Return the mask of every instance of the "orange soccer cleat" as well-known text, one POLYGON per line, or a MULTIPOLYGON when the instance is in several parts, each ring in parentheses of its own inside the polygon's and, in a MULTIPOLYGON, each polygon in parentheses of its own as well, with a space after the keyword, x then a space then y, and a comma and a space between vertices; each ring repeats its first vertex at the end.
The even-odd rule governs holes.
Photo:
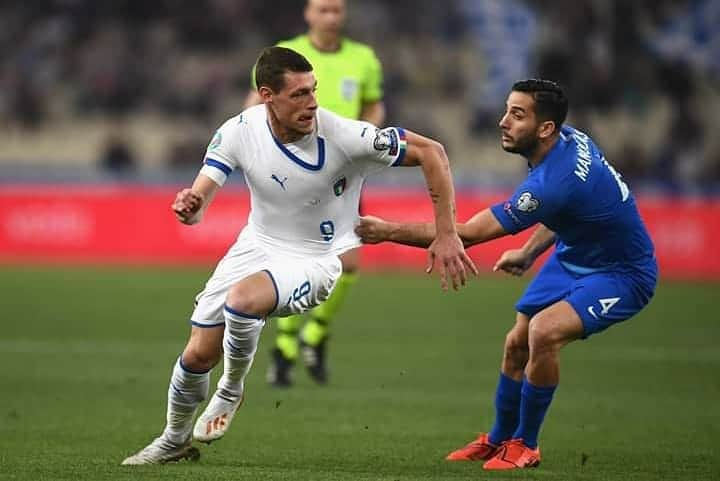
POLYGON ((526 446, 522 439, 514 439, 505 442, 500 446, 494 456, 487 461, 482 467, 487 470, 503 470, 529 468, 533 468, 539 466, 541 460, 539 447, 533 449, 526 446))
POLYGON ((498 446, 492 444, 489 440, 488 434, 482 432, 477 438, 465 446, 450 453, 445 459, 449 461, 477 461, 488 460, 497 452, 498 446))

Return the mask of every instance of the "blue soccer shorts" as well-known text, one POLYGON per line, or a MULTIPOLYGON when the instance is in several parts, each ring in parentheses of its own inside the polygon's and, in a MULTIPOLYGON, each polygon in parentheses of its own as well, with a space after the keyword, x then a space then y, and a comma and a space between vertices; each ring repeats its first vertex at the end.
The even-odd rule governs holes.
POLYGON ((657 277, 657 266, 654 259, 643 269, 628 269, 621 271, 606 271, 580 275, 570 272, 562 265, 553 253, 529 285, 516 305, 516 310, 531 318, 536 314, 551 305, 563 300, 569 303, 579 316, 583 324, 586 337, 602 331, 615 324, 630 318, 641 310, 649 301, 654 293, 657 277))

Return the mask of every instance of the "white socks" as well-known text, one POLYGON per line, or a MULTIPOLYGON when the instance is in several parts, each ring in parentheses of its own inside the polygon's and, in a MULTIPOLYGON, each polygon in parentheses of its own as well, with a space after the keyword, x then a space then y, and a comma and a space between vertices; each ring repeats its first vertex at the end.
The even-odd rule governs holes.
POLYGON ((257 348, 261 331, 266 321, 234 310, 225 305, 224 313, 226 324, 223 341, 224 357, 224 372, 218 383, 216 395, 229 402, 236 403, 242 398, 244 380, 251 367, 257 348))
MULTIPOLYGON (((263 319, 256 318, 233 310, 226 306, 224 312, 226 324, 223 340, 224 356, 224 372, 218 383, 216 395, 229 402, 236 403, 242 398, 244 381, 253 361, 257 348, 261 331, 265 323, 263 319)), ((174 367, 168 391, 167 414, 167 423, 162 436, 170 443, 177 446, 184 444, 190 439, 194 416, 198 406, 208 395, 210 372, 195 372, 184 366, 180 355, 174 367)))
POLYGON ((193 424, 193 418, 198 405, 207 397, 209 386, 209 371, 203 372, 193 372, 184 367, 181 355, 175 364, 172 374, 168 391, 167 412, 167 423, 162 436, 174 445, 182 445, 189 440, 193 424))

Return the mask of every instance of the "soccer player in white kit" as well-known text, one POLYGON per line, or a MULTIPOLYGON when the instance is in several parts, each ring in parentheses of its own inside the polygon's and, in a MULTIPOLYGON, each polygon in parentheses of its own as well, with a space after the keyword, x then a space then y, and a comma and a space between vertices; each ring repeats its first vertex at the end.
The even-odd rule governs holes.
POLYGON ((264 104, 250 108, 225 122, 210 141, 203 166, 191 188, 180 191, 171 207, 179 221, 188 225, 199 222, 219 187, 234 169, 242 170, 252 198, 248 222, 197 298, 189 342, 173 368, 168 393, 166 426, 162 434, 142 450, 122 462, 128 465, 164 463, 199 456, 191 440, 210 442, 223 436, 244 396, 244 380, 252 364, 265 318, 304 312, 327 298, 343 268, 338 255, 361 244, 353 229, 358 217, 360 191, 366 175, 389 166, 420 165, 427 183, 438 228, 436 240, 430 248, 429 272, 437 264, 443 288, 465 285, 466 269, 478 273, 465 252, 455 226, 454 191, 447 157, 440 143, 399 128, 378 129, 370 123, 343 118, 318 107, 314 93, 316 84, 311 65, 301 54, 279 46, 264 49, 256 64, 256 83, 264 104), (209 390, 209 372, 223 356, 224 370, 214 394, 193 428, 193 417, 209 390))

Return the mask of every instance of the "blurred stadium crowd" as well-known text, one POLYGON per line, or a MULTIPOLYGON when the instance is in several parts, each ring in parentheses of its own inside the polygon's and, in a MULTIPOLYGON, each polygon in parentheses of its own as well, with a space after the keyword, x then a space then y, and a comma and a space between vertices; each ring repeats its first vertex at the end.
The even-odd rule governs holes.
MULTIPOLYGON (((567 86, 571 101, 571 124, 591 132, 606 150, 606 155, 636 186, 689 193, 720 192, 720 137, 712 132, 720 122, 720 3, 716 0, 578 0, 446 0, 440 4, 432 0, 349 0, 347 34, 374 46, 383 64, 388 122, 432 135, 445 142, 457 169, 473 174, 462 177, 498 184, 516 177, 524 167, 500 150, 496 125, 512 81, 529 76, 544 76, 567 86)), ((250 69, 261 48, 304 31, 303 0, 210 0, 202 2, 175 0, 35 0, 0 3, 0 176, 7 179, 24 172, 88 171, 125 173, 142 176, 152 172, 175 172, 197 167, 213 129, 240 109, 250 84, 250 69)))

